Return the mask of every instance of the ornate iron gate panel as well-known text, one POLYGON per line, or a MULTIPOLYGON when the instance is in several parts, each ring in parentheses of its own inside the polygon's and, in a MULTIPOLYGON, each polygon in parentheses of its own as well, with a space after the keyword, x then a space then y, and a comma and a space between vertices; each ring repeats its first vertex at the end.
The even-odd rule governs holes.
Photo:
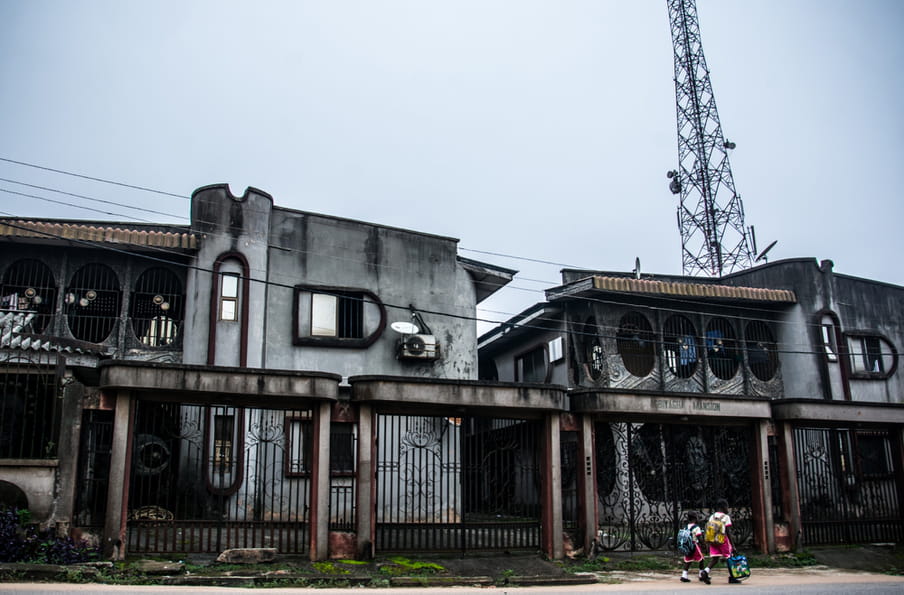
POLYGON ((113 412, 102 410, 85 410, 83 414, 78 465, 78 479, 74 520, 75 526, 99 530, 104 527, 112 448, 113 426, 113 412))
POLYGON ((460 551, 538 549, 540 541, 540 505, 538 451, 539 428, 535 422, 505 419, 379 415, 378 420, 377 510, 377 548, 382 551, 460 551))
POLYGON ((308 410, 291 411, 139 401, 137 407, 133 436, 128 529, 128 549, 134 553, 193 552, 214 553, 237 547, 276 547, 280 553, 304 553, 308 549, 310 485, 311 414, 308 410))
POLYGON ((900 542, 904 537, 904 529, 894 473, 892 440, 888 431, 814 428, 796 428, 794 433, 803 544, 823 544, 885 542, 900 542))
POLYGON ((716 499, 723 498, 729 501, 733 535, 738 546, 747 542, 752 538, 750 465, 748 447, 753 436, 746 427, 618 423, 597 423, 595 430, 597 466, 597 491, 599 515, 598 539, 603 547, 610 550, 656 550, 669 548, 681 522, 690 509, 708 514, 716 499))

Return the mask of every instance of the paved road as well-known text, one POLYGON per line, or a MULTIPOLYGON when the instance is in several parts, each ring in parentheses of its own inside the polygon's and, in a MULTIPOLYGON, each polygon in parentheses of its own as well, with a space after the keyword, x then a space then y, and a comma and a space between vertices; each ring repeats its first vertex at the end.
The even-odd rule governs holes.
MULTIPOLYGON (((298 589, 270 588, 256 591, 270 595, 416 595, 426 592, 449 595, 560 595, 594 593, 630 593, 662 595, 667 593, 720 595, 724 593, 813 594, 833 593, 848 595, 899 595, 904 593, 904 577, 833 570, 775 569, 754 570, 752 578, 740 585, 725 584, 725 575, 718 575, 712 585, 706 586, 698 582, 680 583, 677 575, 633 573, 620 576, 624 583, 549 587, 485 588, 459 587, 420 588, 340 589, 298 589)), ((133 586, 83 584, 11 583, 0 583, 0 593, 21 593, 25 595, 48 595, 132 593, 172 593, 190 595, 240 595, 247 590, 227 587, 133 586)))

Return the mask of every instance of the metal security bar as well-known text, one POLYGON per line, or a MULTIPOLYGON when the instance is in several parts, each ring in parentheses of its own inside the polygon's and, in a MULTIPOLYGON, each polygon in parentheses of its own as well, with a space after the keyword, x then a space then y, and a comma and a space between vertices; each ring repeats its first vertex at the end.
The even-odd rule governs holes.
POLYGON ((596 423, 597 489, 599 517, 597 538, 602 547, 609 550, 656 550, 669 548, 680 524, 691 509, 709 515, 716 499, 725 498, 729 502, 735 546, 745 544, 752 538, 752 503, 748 446, 753 435, 747 427, 718 427, 670 424, 596 423))
POLYGON ((39 261, 31 259, 24 259, 12 263, 4 272, 0 292, 0 316, 4 313, 20 313, 23 321, 28 320, 21 332, 42 333, 50 323, 56 305, 57 291, 53 274, 47 266, 39 261))
POLYGON ((78 488, 76 499, 74 522, 76 527, 100 529, 104 526, 112 447, 113 425, 113 412, 102 410, 84 410, 82 418, 82 425, 78 472, 78 488))
POLYGON ((26 359, 0 363, 0 458, 23 459, 40 459, 57 458, 62 400, 55 370, 35 365, 26 359))
POLYGON ((310 464, 300 462, 310 456, 303 446, 311 442, 297 433, 309 431, 310 424, 289 424, 288 420, 310 420, 310 412, 306 410, 291 411, 140 401, 136 411, 129 502, 128 545, 131 552, 215 552, 238 547, 275 547, 281 553, 305 553, 308 547, 310 494, 310 464), (297 465, 292 473, 290 463, 297 465))
POLYGON ((904 527, 894 474, 894 461, 891 434, 885 430, 863 430, 816 428, 796 428, 794 432, 795 452, 802 527, 802 544, 898 542, 904 539, 904 527))
POLYGON ((110 336, 119 318, 122 298, 119 281, 114 271, 106 265, 98 264, 88 264, 79 269, 73 276, 64 296, 64 303, 69 329, 74 338, 93 343, 101 343, 110 336))
POLYGON ((175 343, 182 326, 184 307, 184 292, 181 281, 173 272, 163 268, 151 268, 140 275, 130 299, 130 315, 133 331, 137 339, 144 345, 150 347, 162 347, 175 343))
POLYGON ((492 551, 521 549, 537 550, 540 542, 540 486, 538 440, 540 433, 536 422, 508 419, 379 415, 378 421, 377 506, 377 548, 382 551, 492 551))

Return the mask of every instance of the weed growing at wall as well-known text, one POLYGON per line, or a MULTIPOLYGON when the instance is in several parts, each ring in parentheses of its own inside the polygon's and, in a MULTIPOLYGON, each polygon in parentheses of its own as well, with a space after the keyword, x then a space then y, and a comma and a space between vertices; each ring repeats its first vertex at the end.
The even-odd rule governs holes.
POLYGON ((58 536, 53 528, 42 529, 32 523, 29 511, 2 507, 0 511, 0 562, 24 562, 54 564, 71 564, 99 560, 100 552, 98 548, 92 547, 84 540, 75 540, 68 536, 58 536))

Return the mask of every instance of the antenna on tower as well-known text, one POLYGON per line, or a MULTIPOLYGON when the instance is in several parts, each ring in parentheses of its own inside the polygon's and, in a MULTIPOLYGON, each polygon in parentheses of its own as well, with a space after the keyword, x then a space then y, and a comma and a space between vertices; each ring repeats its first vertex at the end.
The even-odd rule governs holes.
POLYGON ((752 241, 745 232, 743 205, 735 189, 728 158, 728 151, 735 148, 736 144, 723 137, 702 45, 696 8, 694 0, 667 0, 673 41, 678 141, 678 168, 668 172, 670 191, 679 196, 678 223, 681 235, 683 272, 687 275, 704 274, 718 276, 751 266, 754 260, 755 249, 751 247, 752 241))

